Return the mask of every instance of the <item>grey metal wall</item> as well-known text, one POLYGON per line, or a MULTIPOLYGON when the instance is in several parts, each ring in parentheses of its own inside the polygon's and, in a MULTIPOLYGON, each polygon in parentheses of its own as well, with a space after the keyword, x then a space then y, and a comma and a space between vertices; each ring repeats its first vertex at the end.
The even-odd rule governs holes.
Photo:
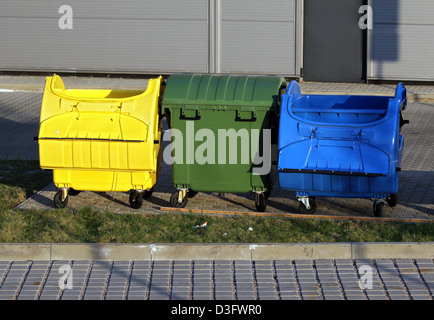
POLYGON ((104 72, 143 73, 197 72, 202 73, 275 73, 289 75, 295 74, 295 0, 122 0, 74 0, 70 1, 56 0, 0 0, 0 70, 104 72), (73 30, 61 30, 58 25, 61 14, 58 9, 65 4, 70 5, 73 10, 73 30))
POLYGON ((221 30, 220 71, 224 73, 239 72, 268 73, 287 74, 291 75, 295 74, 295 54, 296 50, 295 45, 295 0, 253 0, 222 0, 221 17, 221 30))
POLYGON ((368 79, 389 79, 412 80, 434 80, 434 0, 372 0, 368 2, 372 6, 374 19, 373 29, 368 31, 368 68, 367 73, 368 79))
POLYGON ((44 70, 58 70, 140 72, 172 72, 179 71, 208 72, 208 1, 200 0, 184 0, 180 1, 170 0, 147 1, 141 0, 107 0, 103 1, 87 0, 60 1, 56 0, 1 0, 0 5, 0 65, 1 69, 44 70), (73 8, 73 30, 61 30, 57 24, 61 15, 58 8, 66 3, 73 8))

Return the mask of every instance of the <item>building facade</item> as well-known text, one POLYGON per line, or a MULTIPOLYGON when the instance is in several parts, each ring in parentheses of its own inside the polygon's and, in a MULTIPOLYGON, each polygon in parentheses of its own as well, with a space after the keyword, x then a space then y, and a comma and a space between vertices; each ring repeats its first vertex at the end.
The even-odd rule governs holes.
POLYGON ((0 0, 0 71, 24 71, 147 74, 168 74, 176 72, 252 74, 271 74, 313 81, 364 81, 372 79, 413 80, 434 80, 434 25, 431 18, 434 13, 434 1, 430 0, 122 0, 73 0, 68 2, 57 0, 0 0))

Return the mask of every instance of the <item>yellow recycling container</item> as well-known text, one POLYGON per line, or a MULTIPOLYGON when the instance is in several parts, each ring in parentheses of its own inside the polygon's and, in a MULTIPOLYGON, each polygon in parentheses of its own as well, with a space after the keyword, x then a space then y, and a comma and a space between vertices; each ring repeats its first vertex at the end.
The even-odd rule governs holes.
POLYGON ((149 197, 158 178, 161 166, 161 141, 162 123, 160 117, 159 102, 164 86, 162 77, 149 80, 146 90, 121 90, 65 89, 63 81, 58 75, 47 77, 42 101, 38 139, 40 164, 41 168, 53 170, 53 181, 59 189, 54 198, 55 207, 65 207, 68 202, 68 195, 74 195, 83 190, 104 192, 113 191, 125 192, 133 190, 130 195, 130 205, 134 208, 140 208, 144 199, 149 197))

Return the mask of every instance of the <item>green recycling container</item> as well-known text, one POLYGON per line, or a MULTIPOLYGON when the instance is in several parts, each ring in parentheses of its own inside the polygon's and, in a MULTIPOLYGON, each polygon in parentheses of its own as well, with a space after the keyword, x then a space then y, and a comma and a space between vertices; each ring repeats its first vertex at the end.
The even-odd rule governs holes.
POLYGON ((186 207, 187 199, 199 192, 234 193, 246 193, 251 191, 255 192, 255 203, 257 211, 265 211, 267 199, 277 176, 272 164, 278 159, 272 144, 277 144, 277 132, 280 97, 286 87, 285 79, 277 76, 196 75, 192 74, 174 74, 168 77, 162 101, 162 106, 171 132, 170 157, 172 168, 172 183, 177 189, 170 201, 173 207, 186 207))

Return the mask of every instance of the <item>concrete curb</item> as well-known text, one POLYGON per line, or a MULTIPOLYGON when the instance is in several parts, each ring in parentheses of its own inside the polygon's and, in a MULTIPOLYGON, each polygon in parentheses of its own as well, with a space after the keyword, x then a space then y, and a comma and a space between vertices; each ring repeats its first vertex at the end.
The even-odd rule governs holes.
POLYGON ((307 259, 311 260, 322 259, 434 259, 434 242, 382 243, 354 243, 305 243, 283 244, 55 244, 0 244, 0 261, 47 260, 108 260, 112 261, 127 260, 145 260, 149 261, 156 260, 300 260, 307 259))

